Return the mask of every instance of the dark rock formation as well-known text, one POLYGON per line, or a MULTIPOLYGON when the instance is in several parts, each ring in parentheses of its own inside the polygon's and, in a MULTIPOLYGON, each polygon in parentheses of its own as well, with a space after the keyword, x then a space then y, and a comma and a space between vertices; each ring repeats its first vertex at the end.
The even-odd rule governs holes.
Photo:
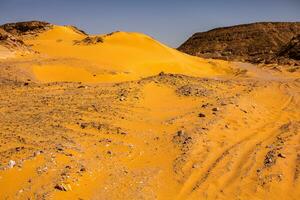
POLYGON ((94 45, 99 43, 103 43, 103 38, 99 36, 89 36, 85 38, 82 40, 78 40, 80 41, 76 40, 74 41, 74 45, 94 45))
MULTIPOLYGON (((279 60, 274 58, 278 57, 278 52, 298 34, 300 34, 300 22, 264 22, 260 23, 255 23, 215 29, 205 32, 195 34, 177 49, 183 52, 196 56, 210 58, 215 58, 227 60, 233 60, 250 62, 255 63, 263 63, 276 62, 279 60)), ((293 54, 293 60, 295 53, 290 52, 293 54)))
POLYGON ((25 45, 23 41, 17 36, 15 36, 7 32, 1 28, 0 29, 0 45, 4 46, 9 49, 11 50, 16 49, 28 50, 30 48, 26 45, 25 45))
POLYGON ((14 35, 19 35, 19 36, 28 34, 32 34, 41 32, 47 30, 52 26, 50 23, 37 21, 28 21, 30 22, 26 22, 8 23, 0 26, 0 28, 1 28, 5 30, 7 32, 14 35))
POLYGON ((281 50, 279 51, 278 56, 278 57, 282 57, 296 60, 300 60, 300 34, 299 34, 293 38, 292 39, 287 45, 283 46, 281 50))

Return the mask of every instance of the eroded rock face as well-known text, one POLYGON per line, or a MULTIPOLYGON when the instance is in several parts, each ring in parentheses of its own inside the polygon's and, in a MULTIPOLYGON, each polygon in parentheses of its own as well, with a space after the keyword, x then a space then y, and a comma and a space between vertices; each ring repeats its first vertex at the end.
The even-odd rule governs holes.
POLYGON ((5 31, 14 35, 20 35, 36 33, 41 32, 45 30, 47 30, 52 26, 50 23, 38 21, 31 21, 27 22, 10 23, 2 25, 1 24, 0 28, 4 29, 5 31))
POLYGON ((208 31, 209 32, 196 33, 177 49, 179 50, 192 55, 209 58, 215 58, 229 60, 245 61, 255 63, 262 63, 275 62, 279 61, 275 58, 282 47, 289 43, 293 37, 300 33, 300 22, 285 22, 271 23, 264 22, 266 23, 255 23, 215 29, 208 31))
POLYGON ((18 37, 11 34, 5 31, 4 29, 0 28, 0 45, 7 47, 7 48, 12 50, 13 49, 28 49, 28 46, 24 44, 24 42, 19 38, 18 37))

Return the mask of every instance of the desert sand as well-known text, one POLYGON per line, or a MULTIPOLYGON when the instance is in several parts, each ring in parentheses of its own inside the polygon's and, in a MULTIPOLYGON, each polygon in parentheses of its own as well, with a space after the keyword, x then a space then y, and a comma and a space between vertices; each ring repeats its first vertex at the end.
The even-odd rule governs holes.
POLYGON ((190 56, 168 47, 141 33, 117 32, 105 35, 86 35, 72 26, 54 26, 50 29, 31 37, 24 37, 25 44, 31 47, 32 51, 26 52, 16 50, 12 52, 4 47, 0 51, 0 199, 179 199, 299 199, 300 193, 300 73, 296 71, 292 73, 285 67, 278 66, 274 68, 249 64, 201 58, 190 56))

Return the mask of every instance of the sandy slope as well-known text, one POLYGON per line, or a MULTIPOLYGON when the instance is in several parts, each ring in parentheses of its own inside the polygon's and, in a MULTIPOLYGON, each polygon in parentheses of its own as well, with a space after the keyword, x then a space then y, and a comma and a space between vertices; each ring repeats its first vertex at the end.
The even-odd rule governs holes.
POLYGON ((72 81, 99 82, 106 82, 128 80, 132 80, 157 74, 162 71, 182 74, 199 76, 224 73, 224 70, 228 70, 228 63, 221 61, 211 61, 211 62, 186 55, 159 43, 148 36, 138 33, 116 32, 108 35, 88 36, 91 38, 100 37, 102 42, 94 43, 79 42, 88 37, 70 27, 54 26, 54 28, 41 34, 36 38, 25 42, 33 45, 33 49, 52 58, 59 59, 59 63, 39 64, 33 66, 33 70, 38 79, 44 81, 59 81, 63 80, 72 81), (216 67, 214 63, 221 65, 216 67), (70 58, 76 59, 74 62, 70 58))
POLYGON ((160 44, 148 37, 137 33, 118 33, 102 36, 103 42, 87 45, 81 41, 87 37, 70 27, 57 27, 25 41, 41 54, 0 60, 0 199, 164 199, 298 199, 300 188, 300 133, 300 85, 298 72, 289 73, 284 70, 262 69, 252 65, 241 63, 231 63, 201 59, 187 56, 160 44), (157 75, 162 71, 171 73, 157 75), (74 46, 74 39, 80 43, 74 46), (115 81, 120 83, 106 83, 115 81))

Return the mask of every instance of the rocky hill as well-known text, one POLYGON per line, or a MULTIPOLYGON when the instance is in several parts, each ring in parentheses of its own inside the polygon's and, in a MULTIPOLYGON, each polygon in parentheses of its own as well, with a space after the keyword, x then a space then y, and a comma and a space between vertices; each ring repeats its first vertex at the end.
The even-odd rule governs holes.
POLYGON ((293 37, 300 33, 300 22, 264 22, 260 23, 247 24, 215 29, 205 32, 196 33, 177 49, 179 50, 192 55, 209 58, 215 58, 229 60, 245 61, 255 63, 262 63, 277 62, 281 59, 276 58, 283 48, 287 46, 293 37))

